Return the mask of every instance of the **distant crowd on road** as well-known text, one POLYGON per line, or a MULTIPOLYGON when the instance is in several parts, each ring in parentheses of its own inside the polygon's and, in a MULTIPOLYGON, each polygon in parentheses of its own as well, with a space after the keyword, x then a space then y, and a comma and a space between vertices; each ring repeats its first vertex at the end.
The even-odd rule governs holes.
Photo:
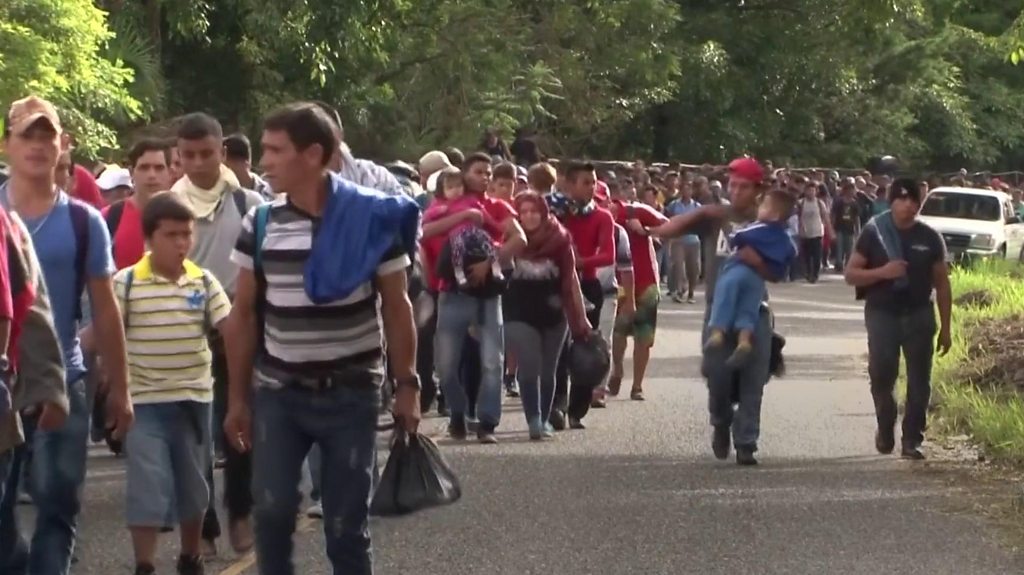
POLYGON ((920 460, 933 340, 949 348, 949 298, 942 237, 916 219, 928 184, 867 173, 843 179, 835 172, 790 173, 748 157, 691 171, 636 162, 606 169, 581 161, 547 162, 525 132, 507 147, 496 132, 486 132, 477 152, 432 150, 413 166, 399 161, 385 167, 352 155, 336 112, 321 103, 292 103, 273 112, 264 122, 258 175, 246 136, 225 134, 218 120, 200 112, 182 117, 172 140, 139 140, 126 153, 125 166, 107 165, 96 175, 76 163, 56 108, 32 95, 10 106, 2 138, 10 171, 0 187, 0 408, 0 572, 15 575, 66 575, 72 569, 89 441, 104 442, 124 458, 127 474, 125 510, 137 575, 154 574, 160 533, 179 531, 178 574, 201 575, 223 531, 214 503, 214 469, 223 468, 227 537, 236 553, 255 549, 261 574, 294 574, 292 550, 304 466, 312 478, 310 516, 324 519, 325 549, 336 574, 372 573, 368 512, 375 479, 378 415, 387 404, 400 430, 413 433, 425 412, 438 411, 452 439, 497 444, 505 398, 519 398, 530 441, 550 441, 559 431, 585 429, 588 413, 622 392, 626 347, 633 342, 629 400, 641 401, 662 298, 692 305, 701 282, 706 296, 702 373, 708 382, 713 454, 755 466, 764 385, 779 368, 784 337, 774 332, 766 285, 801 277, 812 284, 829 265, 842 272, 865 301, 880 452, 894 451, 896 413, 893 392, 901 349, 907 360, 909 388, 901 455, 920 460), (14 507, 20 499, 36 506, 36 522, 30 542, 20 532, 14 507))

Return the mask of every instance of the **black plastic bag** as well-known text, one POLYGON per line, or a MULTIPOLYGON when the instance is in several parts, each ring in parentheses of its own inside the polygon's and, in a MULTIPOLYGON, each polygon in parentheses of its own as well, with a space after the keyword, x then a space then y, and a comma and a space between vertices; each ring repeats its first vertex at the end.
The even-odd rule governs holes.
POLYGON ((781 335, 773 331, 771 338, 771 351, 769 367, 770 374, 775 377, 781 377, 785 375, 786 369, 783 350, 786 344, 786 339, 781 335))
POLYGON ((376 516, 401 516, 432 507, 452 504, 461 498, 461 487, 458 479, 445 460, 434 442, 428 437, 417 433, 409 435, 402 431, 397 431, 392 441, 390 454, 371 502, 370 514, 376 516))

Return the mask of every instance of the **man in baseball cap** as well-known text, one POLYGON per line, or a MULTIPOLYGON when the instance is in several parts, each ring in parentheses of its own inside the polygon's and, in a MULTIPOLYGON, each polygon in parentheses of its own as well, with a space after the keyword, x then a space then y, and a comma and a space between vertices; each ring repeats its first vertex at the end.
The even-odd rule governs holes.
POLYGON ((5 118, 3 135, 5 143, 5 150, 13 167, 17 165, 17 170, 23 178, 35 179, 48 176, 56 162, 56 158, 49 158, 49 146, 42 150, 32 142, 25 146, 11 145, 10 140, 24 138, 34 126, 45 128, 48 142, 51 136, 58 155, 66 145, 60 120, 56 109, 50 102, 35 96, 29 96, 13 103, 5 118))
MULTIPOLYGON (((730 339, 725 346, 706 355, 701 369, 708 382, 710 419, 713 427, 712 450, 717 459, 727 459, 734 444, 737 464, 755 466, 760 432, 760 414, 763 389, 770 376, 769 367, 772 337, 771 316, 766 303, 762 304, 753 339, 754 345, 752 356, 756 359, 737 369, 726 368, 725 361, 735 347, 735 339, 730 339)), ((728 182, 729 204, 712 204, 675 216, 663 225, 646 230, 652 236, 664 239, 676 238, 693 233, 699 234, 703 245, 707 246, 705 277, 707 303, 704 322, 706 326, 719 273, 719 269, 732 254, 728 240, 730 233, 755 223, 758 210, 758 201, 764 189, 765 170, 756 159, 741 156, 728 165, 728 182)))
MULTIPOLYGON (((123 439, 135 418, 128 390, 124 330, 111 275, 114 270, 109 235, 103 218, 95 208, 70 199, 66 192, 56 187, 55 174, 60 156, 69 146, 54 105, 40 98, 31 96, 14 102, 6 116, 3 143, 12 168, 11 178, 0 192, 0 204, 15 211, 30 232, 49 297, 52 321, 63 357, 64 378, 57 376, 70 404, 43 401, 31 450, 37 470, 46 470, 34 478, 37 519, 27 562, 37 573, 68 573, 80 508, 81 487, 84 482, 90 411, 84 399, 87 371, 78 335, 82 327, 80 303, 85 292, 89 292, 96 345, 103 356, 108 388, 106 405, 107 425, 114 439, 123 439)), ((19 464, 9 469, 10 477, 0 507, 13 504, 10 498, 18 494, 19 464)), ((25 544, 9 539, 0 542, 0 565, 10 565, 9 551, 25 544)), ((25 368, 35 361, 20 357, 25 368)), ((12 523, 9 533, 18 534, 18 527, 12 523)))

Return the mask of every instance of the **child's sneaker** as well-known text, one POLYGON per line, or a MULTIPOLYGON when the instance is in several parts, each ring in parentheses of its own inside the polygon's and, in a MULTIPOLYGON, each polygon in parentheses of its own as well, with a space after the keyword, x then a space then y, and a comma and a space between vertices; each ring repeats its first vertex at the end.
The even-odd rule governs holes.
POLYGON ((725 333, 721 330, 713 329, 709 334, 704 346, 705 351, 721 347, 725 342, 725 333))
POLYGON ((752 344, 749 342, 740 342, 725 363, 728 368, 735 369, 743 367, 749 359, 753 350, 752 344))

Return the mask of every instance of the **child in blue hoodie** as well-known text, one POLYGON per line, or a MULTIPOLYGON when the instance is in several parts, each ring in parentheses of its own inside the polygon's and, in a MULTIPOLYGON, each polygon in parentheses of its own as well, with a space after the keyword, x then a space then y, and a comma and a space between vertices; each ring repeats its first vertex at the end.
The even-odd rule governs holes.
POLYGON ((708 327, 709 333, 705 346, 706 351, 723 345, 727 332, 738 331, 738 342, 735 350, 726 363, 729 367, 737 367, 748 358, 753 348, 753 334, 758 322, 760 305, 765 292, 765 280, 778 281, 783 278, 796 253, 796 247, 788 231, 788 221, 796 198, 782 189, 768 192, 759 207, 757 222, 732 233, 729 240, 732 254, 723 265, 715 287, 708 327))

